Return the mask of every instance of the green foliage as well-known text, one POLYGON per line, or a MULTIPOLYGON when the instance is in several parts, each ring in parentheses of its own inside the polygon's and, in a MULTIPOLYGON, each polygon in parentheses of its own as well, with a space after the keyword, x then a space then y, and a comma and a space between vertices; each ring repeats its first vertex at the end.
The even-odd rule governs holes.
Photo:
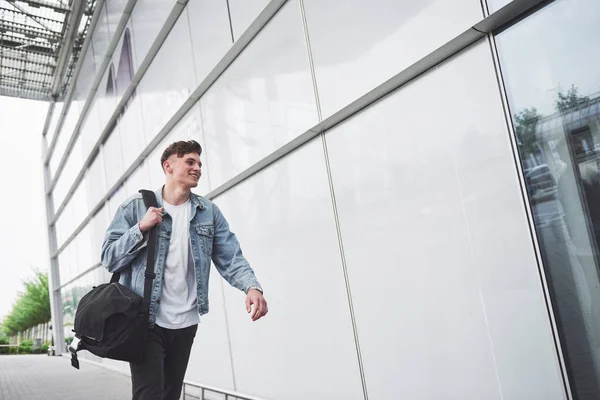
POLYGON ((11 312, 2 322, 2 327, 5 334, 12 336, 33 327, 47 322, 51 319, 50 302, 48 287, 48 277, 46 273, 36 272, 35 276, 31 279, 24 282, 24 291, 20 293, 18 298, 13 307, 11 312))
POLYGON ((535 153, 536 139, 536 128, 538 121, 543 117, 538 112, 536 108, 532 107, 531 109, 527 108, 514 115, 515 127, 516 134, 523 150, 527 153, 535 153))
POLYGON ((555 101, 555 107, 558 112, 565 112, 577 107, 590 101, 589 96, 579 96, 578 88, 573 85, 566 93, 558 92, 555 101))
MULTIPOLYGON (((9 340, 7 337, 1 336, 0 337, 0 345, 7 345, 9 344, 9 340)), ((7 347, 0 347, 0 354, 8 354, 9 348, 7 347)))

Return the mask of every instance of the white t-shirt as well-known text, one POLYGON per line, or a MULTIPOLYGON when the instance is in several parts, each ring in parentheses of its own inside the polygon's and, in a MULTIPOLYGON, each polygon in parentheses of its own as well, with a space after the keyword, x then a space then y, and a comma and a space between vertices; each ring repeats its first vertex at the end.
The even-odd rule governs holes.
POLYGON ((172 218, 173 225, 168 253, 166 259, 162 283, 162 293, 156 318, 156 323, 163 328, 172 329, 182 329, 199 323, 200 318, 197 307, 197 286, 195 269, 190 251, 189 225, 191 208, 189 199, 185 204, 177 206, 170 205, 163 200, 163 205, 165 209, 172 218))

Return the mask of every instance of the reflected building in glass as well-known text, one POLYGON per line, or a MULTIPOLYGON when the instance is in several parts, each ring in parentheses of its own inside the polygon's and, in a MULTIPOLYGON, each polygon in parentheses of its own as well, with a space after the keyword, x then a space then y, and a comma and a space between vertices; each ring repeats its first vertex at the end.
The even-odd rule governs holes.
MULTIPOLYGON (((120 205, 141 188, 159 188, 164 181, 159 155, 172 141, 194 139, 202 144, 203 176, 195 192, 216 203, 227 218, 266 291, 271 313, 257 324, 248 321, 241 294, 212 273, 209 294, 211 313, 202 316, 186 379, 269 399, 600 399, 600 74, 600 3, 596 0, 394 0, 297 0, 131 1, 106 0, 98 7, 69 97, 53 109, 45 136, 50 245, 52 260, 53 326, 57 344, 70 336, 78 300, 93 287, 110 279, 100 262, 100 249, 107 226, 120 205)), ((128 365, 83 353, 79 356, 128 374, 128 365)))

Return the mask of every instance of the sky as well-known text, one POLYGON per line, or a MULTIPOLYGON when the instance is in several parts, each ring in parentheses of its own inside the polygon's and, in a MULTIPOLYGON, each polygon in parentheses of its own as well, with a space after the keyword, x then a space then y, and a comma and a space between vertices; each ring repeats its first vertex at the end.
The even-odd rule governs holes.
POLYGON ((49 103, 0 96, 0 155, 1 159, 0 180, 2 184, 2 196, 0 196, 0 209, 2 213, 0 229, 0 320, 8 314, 23 287, 22 281, 33 275, 34 268, 45 272, 49 268, 48 245, 46 230, 46 219, 43 184, 42 155, 42 131, 49 103))

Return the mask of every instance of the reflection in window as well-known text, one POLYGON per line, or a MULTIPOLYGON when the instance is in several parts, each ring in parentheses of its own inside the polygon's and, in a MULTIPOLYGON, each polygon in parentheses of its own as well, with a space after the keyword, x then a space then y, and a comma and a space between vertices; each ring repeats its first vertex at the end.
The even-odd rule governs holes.
POLYGON ((116 79, 116 87, 117 95, 121 96, 125 91, 133 79, 133 69, 130 32, 127 27, 124 32, 116 79))
POLYGON ((114 69, 114 65, 111 63, 109 71, 109 75, 107 81, 106 89, 106 93, 107 97, 110 96, 114 95, 115 91, 114 86, 115 86, 114 69))
POLYGON ((527 188, 553 305, 568 374, 573 394, 578 399, 600 399, 600 281, 598 276, 600 239, 600 75, 597 71, 600 64, 600 52, 593 50, 600 48, 600 25, 597 18, 600 13, 600 3, 596 0, 559 0, 547 6, 499 35, 497 41, 499 53, 527 188))

